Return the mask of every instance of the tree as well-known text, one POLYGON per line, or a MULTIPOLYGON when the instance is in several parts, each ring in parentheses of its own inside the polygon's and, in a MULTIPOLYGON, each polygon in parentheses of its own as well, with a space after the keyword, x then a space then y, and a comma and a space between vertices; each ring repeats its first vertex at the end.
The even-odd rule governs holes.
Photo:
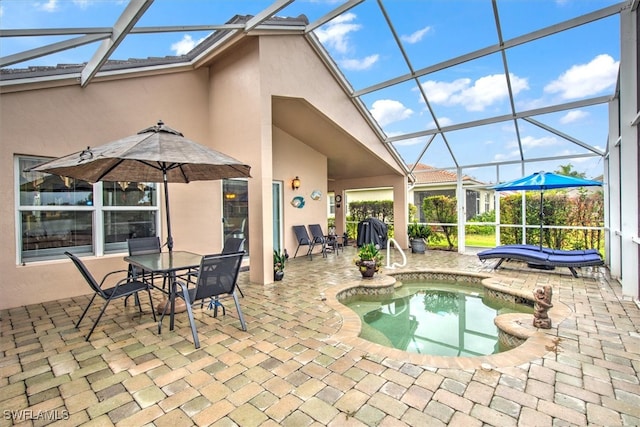
POLYGON ((579 178, 583 178, 583 180, 586 176, 586 174, 585 173, 581 173, 574 170, 573 171, 573 166, 570 162, 566 165, 559 165, 558 169, 554 172, 557 174, 579 178))
MULTIPOLYGON (((422 208, 426 222, 437 222, 441 224, 446 224, 457 223, 457 202, 455 197, 450 197, 442 195, 427 197, 423 200, 422 208)), ((451 225, 440 225, 445 235, 450 250, 454 248, 454 245, 452 239, 456 227, 451 225)))

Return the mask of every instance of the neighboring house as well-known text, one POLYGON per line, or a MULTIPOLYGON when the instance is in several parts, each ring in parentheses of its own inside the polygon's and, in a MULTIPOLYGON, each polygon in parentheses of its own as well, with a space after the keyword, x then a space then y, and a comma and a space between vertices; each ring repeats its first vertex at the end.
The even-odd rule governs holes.
MULTIPOLYGON (((427 197, 438 195, 444 195, 452 197, 456 196, 457 178, 454 172, 437 169, 426 164, 418 163, 413 171, 416 179, 414 185, 408 188, 408 201, 418 207, 418 221, 426 222, 421 208, 423 200, 427 197)), ((486 184, 464 174, 462 181, 466 197, 466 219, 469 220, 478 214, 493 210, 495 192, 486 184)), ((358 201, 383 200, 393 200, 393 193, 391 189, 385 188, 371 188, 367 189, 350 190, 346 192, 346 203, 358 201)))
MULTIPOLYGON (((251 283, 273 283, 273 250, 285 248, 292 254, 297 246, 292 225, 326 224, 327 198, 311 198, 313 192, 342 194, 348 188, 361 188, 364 182, 377 186, 393 187, 401 199, 408 182, 403 166, 393 157, 313 46, 314 41, 299 30, 308 20, 303 17, 267 19, 257 30, 216 32, 185 56, 108 62, 84 88, 80 83, 84 64, 2 70, 0 77, 0 181, 6 200, 0 207, 5 248, 0 265, 7 288, 0 302, 1 309, 87 294, 88 289, 63 253, 67 249, 82 255, 96 276, 125 267, 126 238, 151 234, 166 238, 162 184, 52 183, 48 190, 40 177, 31 175, 24 170, 48 158, 57 157, 126 137, 157 123, 159 119, 188 138, 229 155, 251 166, 251 178, 244 180, 204 181, 171 185, 171 219, 175 249, 205 254, 220 251, 227 235, 242 235, 249 240, 251 283), (291 204, 296 196, 305 198, 304 209, 291 204), (301 186, 295 190, 290 183, 297 175, 301 186)), ((395 217, 406 218, 407 203, 403 200, 396 208, 395 217)), ((244 26, 252 17, 236 15, 230 23, 244 26)), ((336 221, 336 231, 341 234, 345 228, 344 220, 336 221)), ((343 207, 336 209, 338 218, 344 218, 343 207)))

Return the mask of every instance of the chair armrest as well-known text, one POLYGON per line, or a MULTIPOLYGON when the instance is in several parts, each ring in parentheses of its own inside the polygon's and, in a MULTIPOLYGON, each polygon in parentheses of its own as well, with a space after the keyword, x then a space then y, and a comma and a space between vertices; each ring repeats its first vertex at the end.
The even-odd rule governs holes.
POLYGON ((103 277, 99 284, 99 285, 101 289, 103 285, 108 278, 114 274, 120 273, 124 273, 127 274, 127 277, 118 281, 118 284, 115 286, 119 286, 119 283, 123 281, 129 280, 131 279, 128 275, 128 270, 118 270, 107 273, 104 277, 103 277))

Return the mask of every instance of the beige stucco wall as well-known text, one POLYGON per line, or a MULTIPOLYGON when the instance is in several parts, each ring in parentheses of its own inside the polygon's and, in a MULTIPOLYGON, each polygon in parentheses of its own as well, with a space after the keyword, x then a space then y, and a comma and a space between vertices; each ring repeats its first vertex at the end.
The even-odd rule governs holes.
MULTIPOLYGON (((71 85, 47 89, 4 92, 0 95, 0 187, 4 203, 0 204, 0 214, 4 248, 0 263, 3 274, 3 296, 0 300, 0 309, 88 293, 89 289, 71 263, 65 260, 30 263, 24 266, 16 264, 15 203, 14 154, 56 157, 78 151, 88 146, 101 144, 127 136, 154 124, 161 118, 169 126, 182 131, 186 137, 215 148, 208 135, 206 112, 208 108, 208 96, 207 92, 208 70, 204 69, 194 72, 162 75, 103 82, 97 81, 83 89, 74 81, 71 85)), ((218 251, 221 246, 219 215, 220 182, 195 182, 190 184, 170 184, 170 201, 175 248, 205 253, 218 251)), ((120 255, 110 255, 98 259, 86 258, 87 266, 99 278, 108 271, 126 267, 120 255)), ((161 217, 164 229, 164 213, 161 217)))
MULTIPOLYGON (((302 37, 278 36, 260 38, 260 51, 263 88, 263 102, 267 101, 268 95, 298 97, 304 99, 333 122, 363 144, 375 155, 385 160, 390 164, 394 163, 391 156, 379 141, 377 136, 363 118, 360 113, 336 82, 324 65, 302 37)), ((396 175, 386 175, 359 180, 345 181, 333 181, 324 189, 341 193, 344 189, 383 186, 394 187, 394 197, 400 202, 396 207, 395 217, 402 218, 398 226, 406 228, 406 197, 407 179, 400 173, 396 175)), ((306 223, 320 223, 326 232, 327 214, 326 199, 320 203, 311 203, 314 212, 305 211, 306 223)), ((287 249, 291 246, 290 239, 294 237, 290 226, 304 222, 296 221, 297 217, 288 215, 285 221, 285 240, 287 249)), ((336 211, 336 232, 341 235, 345 230, 343 203, 336 211)), ((298 174, 305 181, 306 170, 302 172, 296 170, 289 179, 298 174)), ((403 236, 400 242, 405 247, 409 244, 403 236)), ((274 175, 279 171, 274 159, 274 175)), ((285 202, 290 200, 285 191, 285 202)))
MULTIPOLYGON (((283 232, 284 247, 292 254, 297 246, 291 225, 319 223, 327 232, 327 202, 325 196, 314 202, 309 196, 314 189, 327 194, 327 157, 274 125, 272 119, 272 100, 275 95, 303 98, 359 141, 378 157, 392 161, 360 114, 329 73, 301 35, 248 38, 205 66, 194 71, 183 69, 178 72, 126 75, 94 80, 84 89, 74 80, 62 83, 3 88, 0 97, 0 175, 0 188, 5 201, 0 208, 5 250, 0 265, 4 274, 5 297, 0 300, 0 309, 90 293, 69 260, 62 260, 16 265, 14 158, 16 154, 56 157, 127 136, 154 124, 160 119, 189 138, 230 155, 251 166, 252 178, 248 178, 249 198, 249 228, 251 235, 251 282, 268 283, 272 282, 273 218, 272 182, 283 182, 284 219, 283 232), (302 209, 295 208, 288 203, 296 195, 304 195, 307 205, 302 209), (295 175, 302 179, 302 187, 295 192, 289 183, 295 175)), ((216 253, 222 246, 221 181, 170 185, 171 219, 176 250, 189 250, 199 253, 216 253)), ((98 277, 112 270, 126 267, 122 254, 84 258, 90 270, 98 277)), ((406 178, 399 174, 370 178, 365 182, 394 187, 396 198, 406 198, 406 178)), ((331 182, 341 192, 343 183, 331 182)), ((164 228, 164 208, 161 214, 164 228)))
MULTIPOLYGON (((327 161, 326 157, 274 126, 273 130, 274 140, 273 162, 274 166, 274 179, 281 181, 283 185, 283 214, 284 218, 283 245, 292 257, 297 247, 297 241, 291 226, 298 225, 320 224, 325 234, 327 230, 327 200, 325 196, 327 191, 326 168, 327 161), (295 208, 290 202, 296 196, 304 197, 305 203, 304 208, 295 208), (299 176, 302 184, 298 190, 292 190, 291 181, 295 176, 299 176), (318 200, 312 200, 310 196, 314 190, 320 190, 324 196, 318 200)), ((304 247, 299 254, 304 254, 308 248, 304 247)))
MULTIPOLYGON (((249 213, 248 221, 250 237, 251 255, 250 280, 257 283, 264 283, 264 277, 272 277, 272 250, 266 251, 259 250, 265 245, 272 245, 271 233, 272 211, 270 203, 272 177, 271 164, 270 112, 264 110, 261 102, 261 82, 258 47, 257 40, 248 40, 216 61, 211 67, 208 93, 209 97, 209 126, 212 139, 219 143, 222 151, 250 165, 252 178, 248 179, 249 213), (263 120, 269 121, 268 133, 263 129, 263 120)), ((221 222, 221 211, 217 221, 221 222)))

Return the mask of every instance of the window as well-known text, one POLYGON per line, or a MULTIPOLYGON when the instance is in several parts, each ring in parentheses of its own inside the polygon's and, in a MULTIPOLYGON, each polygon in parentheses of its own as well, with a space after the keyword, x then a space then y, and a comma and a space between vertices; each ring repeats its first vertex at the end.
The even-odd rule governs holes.
POLYGON ((126 238, 157 235, 158 208, 155 184, 121 183, 100 183, 92 184, 84 181, 35 172, 25 172, 25 170, 49 159, 44 158, 20 156, 16 160, 17 211, 18 262, 32 261, 59 258, 68 250, 75 253, 101 255, 108 252, 126 251, 126 238))
POLYGON ((246 180, 234 179, 223 179, 223 213, 224 235, 225 240, 230 237, 246 239, 244 248, 246 253, 250 254, 250 248, 248 224, 248 183, 246 180))

